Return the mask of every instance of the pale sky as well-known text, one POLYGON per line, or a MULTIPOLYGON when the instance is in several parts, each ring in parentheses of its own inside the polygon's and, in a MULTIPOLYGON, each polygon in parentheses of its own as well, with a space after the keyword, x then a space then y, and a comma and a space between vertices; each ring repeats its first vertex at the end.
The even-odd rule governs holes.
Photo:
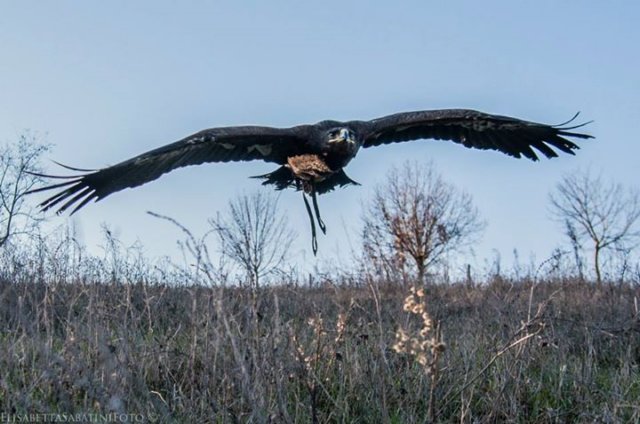
MULTIPOLYGON (((97 168, 112 164, 208 127, 239 125, 289 126, 329 119, 369 119, 401 111, 461 107, 556 125, 581 110, 581 120, 596 120, 584 130, 597 138, 582 143, 577 155, 534 163, 493 152, 470 150, 451 142, 426 140, 362 150, 346 172, 363 186, 339 190, 319 198, 329 235, 320 237, 318 259, 311 258, 308 219, 299 192, 283 191, 279 204, 299 234, 294 260, 303 267, 337 262, 359 245, 361 207, 390 168, 409 159, 433 161, 446 180, 471 193, 488 226, 483 238, 475 247, 477 264, 497 249, 507 260, 515 247, 526 260, 533 253, 539 262, 565 241, 550 217, 547 194, 563 174, 589 166, 626 185, 638 184, 640 116, 640 2, 536 1, 387 2, 365 1, 282 2, 194 1, 60 1, 0 1, 0 141, 12 142, 27 128, 54 145, 50 158, 79 168, 97 168)), ((98 249, 101 222, 108 223, 128 245, 139 238, 149 256, 175 255, 179 232, 166 223, 146 215, 147 210, 171 216, 198 233, 205 231, 207 218, 223 210, 233 196, 259 188, 259 182, 247 177, 272 171, 277 165, 258 162, 205 165, 180 169, 142 187, 117 193, 98 203, 91 204, 73 217, 88 248, 98 249)), ((51 216, 52 223, 62 223, 68 218, 51 216)), ((53 163, 47 163, 49 172, 60 173, 53 163)))

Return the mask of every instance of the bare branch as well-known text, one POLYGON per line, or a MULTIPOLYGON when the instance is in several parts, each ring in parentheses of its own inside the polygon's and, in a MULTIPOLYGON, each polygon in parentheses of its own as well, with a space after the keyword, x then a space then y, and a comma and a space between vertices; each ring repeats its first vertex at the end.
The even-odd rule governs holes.
POLYGON ((435 171, 432 164, 423 165, 413 162, 407 162, 401 169, 395 168, 390 171, 384 184, 376 188, 374 196, 364 214, 363 241, 365 254, 379 267, 404 271, 409 264, 406 259, 410 259, 417 272, 418 280, 423 281, 427 269, 441 261, 447 253, 459 250, 474 240, 484 227, 470 195, 458 191, 435 171))
POLYGON ((593 175, 590 170, 574 172, 564 177, 557 185, 555 191, 550 194, 550 201, 554 218, 571 231, 566 232, 574 248, 578 245, 580 241, 588 240, 593 244, 595 273, 598 283, 602 282, 600 256, 602 249, 617 249, 630 250, 636 247, 640 239, 640 195, 637 189, 633 188, 627 189, 619 183, 604 181, 600 175, 593 175))
POLYGON ((208 220, 217 235, 222 247, 223 253, 243 268, 253 285, 257 287, 261 279, 279 269, 286 260, 286 256, 296 235, 290 228, 284 216, 279 216, 277 209, 277 197, 269 192, 257 191, 249 195, 243 195, 230 202, 227 217, 208 220))
POLYGON ((50 146, 39 143, 35 136, 26 133, 21 135, 16 143, 2 147, 0 151, 0 246, 4 245, 13 236, 19 234, 28 234, 33 226, 41 219, 36 214, 24 201, 28 191, 41 181, 41 177, 33 173, 41 173, 39 165, 41 155, 48 150, 50 146))

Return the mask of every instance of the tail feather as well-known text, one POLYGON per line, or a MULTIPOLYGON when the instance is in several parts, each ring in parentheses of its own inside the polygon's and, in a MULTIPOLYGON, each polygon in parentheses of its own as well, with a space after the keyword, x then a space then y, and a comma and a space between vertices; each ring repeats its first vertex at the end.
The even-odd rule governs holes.
MULTIPOLYGON (((274 185, 276 190, 282 190, 288 188, 294 188, 298 191, 304 189, 305 185, 303 184, 296 184, 296 179, 292 172, 289 168, 283 166, 268 174, 250 177, 253 178, 260 178, 266 180, 261 183, 264 185, 274 185)), ((323 194, 331 191, 338 187, 343 187, 349 185, 360 185, 360 184, 348 177, 344 171, 341 168, 340 170, 331 175, 323 181, 315 183, 315 190, 317 194, 323 194)))
POLYGON ((316 183, 315 187, 317 194, 323 194, 329 192, 333 190, 337 187, 343 187, 349 185, 360 185, 359 183, 353 180, 347 176, 343 169, 341 169, 323 181, 316 183))
POLYGON ((262 183, 262 185, 275 185, 275 190, 281 190, 285 189, 289 187, 296 187, 295 180, 294 176, 290 169, 282 165, 281 167, 271 173, 255 176, 250 177, 255 178, 266 179, 262 183))

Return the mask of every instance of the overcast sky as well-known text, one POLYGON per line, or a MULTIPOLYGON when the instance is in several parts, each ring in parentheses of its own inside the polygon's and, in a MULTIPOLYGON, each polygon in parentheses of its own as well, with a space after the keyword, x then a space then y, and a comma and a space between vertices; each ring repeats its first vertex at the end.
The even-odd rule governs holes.
MULTIPOLYGON (((640 55, 639 2, 536 1, 390 2, 355 1, 289 2, 61 1, 2 1, 0 9, 0 142, 12 142, 27 128, 54 145, 50 158, 79 168, 97 168, 110 165, 207 127, 249 124, 287 126, 327 119, 369 119, 400 111, 461 107, 556 124, 581 111, 581 120, 596 120, 584 130, 598 138, 583 142, 577 155, 534 163, 493 152, 470 150, 451 142, 427 140, 363 150, 347 169, 349 176, 364 185, 337 191, 319 198, 329 235, 320 237, 319 265, 346 257, 359 243, 361 207, 392 165, 401 165, 406 159, 432 160, 446 179, 472 195, 488 226, 482 241, 475 246, 478 264, 496 249, 507 259, 515 247, 526 260, 533 253, 540 262, 563 242, 560 229, 550 220, 547 194, 563 174, 589 166, 618 181, 637 185, 640 143, 640 55)), ((117 193, 73 216, 88 247, 98 249, 101 223, 108 223, 127 244, 139 239, 150 256, 175 255, 177 230, 145 213, 150 210, 173 217, 198 233, 206 230, 206 219, 221 211, 235 195, 259 188, 259 182, 246 177, 272 171, 276 165, 256 162, 182 168, 140 188, 117 193)), ((299 192, 285 191, 279 201, 299 235, 295 250, 297 264, 313 267, 308 220, 299 192)), ((50 172, 60 172, 53 163, 46 163, 50 172)), ((53 222, 62 223, 66 218, 53 216, 53 222)))

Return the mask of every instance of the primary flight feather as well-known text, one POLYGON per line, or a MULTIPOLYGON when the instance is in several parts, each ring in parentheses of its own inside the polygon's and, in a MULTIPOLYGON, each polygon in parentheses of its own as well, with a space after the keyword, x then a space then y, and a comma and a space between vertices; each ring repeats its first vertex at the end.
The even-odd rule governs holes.
POLYGON ((517 158, 524 157, 537 161, 539 152, 549 158, 557 156, 557 150, 571 154, 579 147, 569 138, 587 139, 593 136, 571 131, 586 124, 565 126, 575 118, 564 124, 553 126, 465 109, 446 109, 399 113, 368 121, 322 121, 315 124, 281 128, 258 126, 219 127, 200 131, 181 140, 142 154, 112 166, 97 170, 83 170, 65 167, 82 173, 71 176, 41 176, 63 180, 59 183, 31 190, 35 192, 60 189, 57 193, 43 201, 40 206, 45 211, 56 207, 59 214, 72 207, 72 215, 92 200, 98 201, 118 191, 148 183, 177 168, 211 162, 262 160, 281 165, 276 171, 257 177, 265 179, 264 184, 272 184, 278 190, 290 187, 303 191, 303 197, 311 220, 314 254, 317 249, 313 216, 304 192, 311 195, 317 219, 323 232, 326 228, 319 215, 316 196, 339 186, 357 184, 346 175, 343 169, 356 155, 359 149, 391 143, 422 139, 441 139, 450 140, 470 148, 497 150, 517 158))

